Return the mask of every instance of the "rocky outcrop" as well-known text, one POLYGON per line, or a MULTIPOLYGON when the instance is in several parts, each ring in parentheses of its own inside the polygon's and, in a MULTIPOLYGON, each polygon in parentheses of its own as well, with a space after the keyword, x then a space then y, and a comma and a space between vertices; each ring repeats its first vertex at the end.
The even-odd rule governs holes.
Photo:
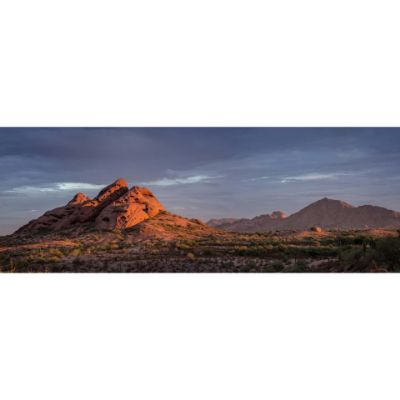
POLYGON ((118 198, 129 190, 127 182, 124 179, 120 178, 111 184, 100 191, 95 200, 101 203, 107 202, 108 204, 112 201, 118 198))
POLYGON ((91 200, 89 197, 82 193, 77 193, 73 198, 67 205, 68 206, 75 206, 79 204, 81 204, 87 201, 91 200))
POLYGON ((271 218, 274 219, 278 219, 278 220, 286 218, 286 214, 284 212, 280 211, 275 211, 271 213, 271 218))
POLYGON ((149 218, 156 216, 159 212, 164 210, 163 206, 155 197, 149 189, 137 187, 135 186, 122 196, 112 202, 109 206, 104 208, 96 219, 95 224, 96 228, 101 229, 127 229, 149 218))
POLYGON ((72 200, 65 206, 57 208, 47 212, 36 220, 31 221, 16 232, 17 234, 24 233, 34 233, 44 231, 48 231, 52 232, 77 227, 77 228, 89 225, 96 229, 125 229, 130 227, 156 215, 165 208, 162 205, 154 196, 149 189, 136 186, 129 190, 127 182, 123 179, 119 179, 106 187, 93 199, 89 198, 85 194, 81 193, 76 194, 72 200))

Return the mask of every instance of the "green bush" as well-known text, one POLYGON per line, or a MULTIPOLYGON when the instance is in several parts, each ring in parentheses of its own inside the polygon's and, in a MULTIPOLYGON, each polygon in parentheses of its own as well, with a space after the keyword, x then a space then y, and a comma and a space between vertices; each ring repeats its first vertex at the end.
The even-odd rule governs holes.
POLYGON ((262 270, 264 272, 281 272, 284 268, 284 264, 281 262, 275 262, 273 263, 263 267, 262 270))
POLYGON ((386 264, 390 267, 394 268, 400 266, 400 238, 396 237, 389 237, 385 238, 381 238, 376 241, 376 249, 375 247, 376 257, 377 261, 380 261, 386 264))
POLYGON ((395 271, 400 270, 400 238, 392 237, 386 237, 373 240, 367 237, 361 246, 347 246, 339 251, 339 259, 343 265, 352 267, 356 270, 368 271, 372 269, 374 270, 378 269, 395 271))

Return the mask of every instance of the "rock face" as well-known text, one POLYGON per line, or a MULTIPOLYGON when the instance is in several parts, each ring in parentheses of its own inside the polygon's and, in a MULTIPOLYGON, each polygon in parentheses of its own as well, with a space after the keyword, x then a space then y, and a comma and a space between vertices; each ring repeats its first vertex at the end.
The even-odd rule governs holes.
POLYGON ((149 189, 137 187, 135 186, 123 195, 112 202, 109 206, 104 208, 96 219, 95 223, 98 229, 124 229, 129 228, 151 217, 155 216, 165 208, 162 205, 154 196, 149 189))
POLYGON ((276 230, 307 230, 313 227, 318 227, 322 229, 337 229, 341 230, 362 229, 396 229, 400 228, 400 213, 380 207, 368 205, 356 207, 342 201, 325 198, 315 202, 286 218, 284 214, 280 212, 274 212, 270 215, 263 215, 250 219, 242 219, 227 223, 218 224, 217 220, 213 220, 212 226, 229 231, 244 232, 266 232, 276 230))
POLYGON ((82 193, 76 194, 72 200, 66 205, 47 212, 42 216, 35 220, 31 221, 26 225, 20 228, 16 233, 35 233, 43 231, 48 231, 53 232, 76 227, 78 228, 90 224, 97 229, 127 229, 143 221, 156 215, 164 209, 163 205, 156 199, 149 189, 135 186, 129 190, 127 182, 123 179, 119 179, 107 187, 105 187, 93 200, 82 193))

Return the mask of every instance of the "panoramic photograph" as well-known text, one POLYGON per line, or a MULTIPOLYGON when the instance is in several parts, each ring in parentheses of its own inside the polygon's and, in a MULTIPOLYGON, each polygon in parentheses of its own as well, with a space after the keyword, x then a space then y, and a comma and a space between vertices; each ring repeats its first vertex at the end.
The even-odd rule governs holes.
POLYGON ((400 129, 392 128, 0 128, 0 272, 159 272, 322 273, 333 272, 400 272, 400 129))

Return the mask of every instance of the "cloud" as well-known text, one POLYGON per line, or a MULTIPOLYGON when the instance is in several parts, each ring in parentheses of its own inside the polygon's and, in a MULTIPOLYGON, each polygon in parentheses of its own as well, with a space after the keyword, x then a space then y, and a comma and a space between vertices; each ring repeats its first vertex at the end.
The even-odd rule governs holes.
POLYGON ((59 190, 99 190, 105 187, 107 185, 101 184, 101 185, 86 183, 62 182, 64 183, 57 183, 56 185, 59 190))
POLYGON ((57 190, 56 188, 48 187, 44 187, 24 186, 19 186, 21 187, 16 187, 9 190, 5 190, 4 192, 6 193, 25 194, 30 194, 46 192, 56 192, 57 190))
POLYGON ((324 180, 335 179, 339 177, 340 176, 347 176, 351 174, 347 173, 328 173, 324 174, 320 173, 307 173, 309 174, 297 175, 299 176, 286 177, 281 180, 281 183, 286 183, 300 181, 309 181, 324 180))
POLYGON ((141 185, 152 186, 165 186, 163 187, 178 185, 182 185, 200 183, 208 183, 218 178, 223 177, 221 176, 196 175, 182 178, 163 178, 158 180, 147 182, 142 182, 141 185))
POLYGON ((259 177, 251 178, 247 180, 244 181, 253 181, 266 180, 271 178, 268 176, 261 176, 259 177))
POLYGON ((52 192, 72 191, 87 190, 98 190, 102 189, 105 185, 99 185, 87 183, 69 182, 61 182, 59 183, 51 184, 47 186, 22 186, 3 191, 6 193, 23 194, 30 194, 52 192))

